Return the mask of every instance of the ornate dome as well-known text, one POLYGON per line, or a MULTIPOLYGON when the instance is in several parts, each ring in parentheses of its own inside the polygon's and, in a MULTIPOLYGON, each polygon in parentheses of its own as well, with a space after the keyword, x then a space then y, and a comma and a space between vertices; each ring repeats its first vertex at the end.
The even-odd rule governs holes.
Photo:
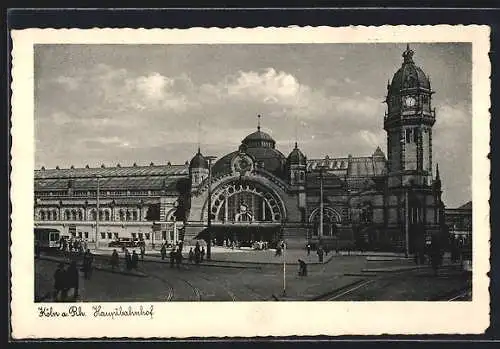
POLYGON ((289 155, 287 159, 289 165, 306 165, 306 158, 303 153, 302 153, 298 147, 296 141, 295 146, 295 147, 289 155))
POLYGON ((414 51, 410 49, 408 44, 406 49, 402 56, 404 58, 402 66, 394 75, 391 83, 388 87, 389 92, 392 94, 399 94, 401 90, 419 88, 427 89, 430 90, 430 84, 429 79, 424 72, 420 67, 416 66, 413 60, 414 51))
POLYGON ((255 148, 259 147, 270 148, 275 148, 275 141, 270 135, 266 133, 261 131, 259 126, 257 129, 257 131, 252 133, 243 139, 242 144, 249 148, 255 148))
POLYGON ((201 168, 208 169, 208 162, 201 153, 199 147, 197 153, 191 160, 189 166, 191 168, 201 168))

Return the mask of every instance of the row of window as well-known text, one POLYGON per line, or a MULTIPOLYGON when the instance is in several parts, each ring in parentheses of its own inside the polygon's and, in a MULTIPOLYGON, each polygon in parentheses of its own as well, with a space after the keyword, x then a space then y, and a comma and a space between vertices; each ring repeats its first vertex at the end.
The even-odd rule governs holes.
MULTIPOLYGON (((83 210, 63 210, 62 220, 73 221, 80 221, 84 220, 83 214, 83 210)), ((118 219, 121 221, 139 221, 139 215, 137 211, 133 210, 118 210, 118 219)), ((39 220, 58 220, 58 210, 40 210, 39 213, 39 220)), ((111 214, 110 210, 99 210, 99 220, 106 221, 111 221, 111 214)), ((96 210, 92 210, 87 218, 89 220, 97 220, 96 210)))
MULTIPOLYGON (((115 232, 102 232, 100 233, 102 241, 106 239, 110 240, 115 239, 115 240, 119 238, 119 233, 115 232)), ((132 240, 133 239, 146 240, 150 240, 151 238, 151 234, 149 233, 131 233, 132 240)))
MULTIPOLYGON (((117 232, 102 232, 101 231, 100 236, 102 240, 109 239, 107 240, 118 239, 119 237, 119 233, 117 232)), ((131 233, 132 240, 133 239, 146 240, 150 240, 152 234, 148 233, 131 233)), ((71 232, 71 236, 75 238, 85 239, 89 239, 89 232, 83 232, 79 231, 81 232, 71 232)))

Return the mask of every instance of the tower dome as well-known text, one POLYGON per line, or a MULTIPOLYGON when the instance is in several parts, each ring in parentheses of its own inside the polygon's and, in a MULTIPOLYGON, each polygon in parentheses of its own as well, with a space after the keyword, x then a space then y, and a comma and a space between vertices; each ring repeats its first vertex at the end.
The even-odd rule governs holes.
POLYGON ((189 166, 191 168, 199 168, 208 169, 208 162, 205 158, 201 153, 200 148, 198 148, 198 152, 195 155, 191 160, 189 166))
POLYGON ((302 153, 298 147, 296 141, 295 146, 295 147, 289 155, 287 159, 288 164, 291 165, 305 165, 306 163, 306 158, 303 153, 302 153))
POLYGON ((274 149, 276 143, 274 139, 268 134, 260 130, 260 125, 257 130, 249 135, 243 139, 242 144, 248 148, 270 148, 274 149))
POLYGON ((394 75, 391 83, 388 87, 389 92, 392 94, 398 94, 402 90, 406 90, 420 88, 430 90, 430 84, 429 79, 424 72, 420 67, 416 66, 413 60, 414 51, 410 49, 408 44, 406 50, 402 53, 403 58, 403 62, 401 67, 394 75))

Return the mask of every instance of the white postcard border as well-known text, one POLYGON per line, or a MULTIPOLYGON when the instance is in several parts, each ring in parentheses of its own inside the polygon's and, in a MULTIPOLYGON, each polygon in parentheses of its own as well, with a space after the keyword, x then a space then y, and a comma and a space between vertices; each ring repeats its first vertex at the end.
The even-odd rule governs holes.
MULTIPOLYGON (((12 57, 12 145, 11 200, 12 204, 11 287, 11 324, 14 338, 81 338, 118 337, 141 338, 156 337, 169 338, 237 336, 241 337, 305 335, 450 334, 468 334, 483 333, 489 325, 489 264, 490 246, 489 201, 490 165, 488 158, 490 135, 490 95, 489 26, 460 26, 440 25, 436 26, 327 27, 241 28, 143 29, 37 29, 15 30, 11 32, 13 42, 12 57), (39 317, 38 307, 45 304, 35 304, 33 298, 34 276, 32 234, 34 198, 34 111, 33 44, 65 43, 94 44, 112 43, 121 44, 143 44, 278 43, 359 43, 364 42, 471 42, 473 54, 473 175, 473 297, 473 302, 208 302, 99 303, 108 311, 117 306, 154 307, 153 317, 123 317, 112 319, 93 316, 92 307, 98 303, 78 303, 86 313, 87 317, 39 317)), ((49 304, 59 311, 67 310, 68 304, 49 304)))

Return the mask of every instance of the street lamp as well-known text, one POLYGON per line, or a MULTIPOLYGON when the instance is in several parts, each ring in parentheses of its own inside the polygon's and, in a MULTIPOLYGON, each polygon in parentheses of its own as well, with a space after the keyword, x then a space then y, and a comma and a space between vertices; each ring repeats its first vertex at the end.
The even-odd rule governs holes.
POLYGON ((324 165, 320 165, 318 168, 320 173, 320 224, 319 235, 319 239, 321 242, 323 235, 324 213, 324 209, 323 188, 323 171, 328 167, 324 165))
MULTIPOLYGON (((408 190, 404 182, 403 177, 403 168, 404 164, 402 162, 401 167, 401 190, 403 191, 404 195, 404 212, 405 210, 404 219, 404 223, 405 243, 405 257, 409 257, 409 213, 408 190)), ((400 140, 400 144, 401 148, 403 148, 405 143, 405 138, 402 137, 400 140)))
POLYGON ((208 205, 207 210, 208 215, 207 226, 208 233, 207 254, 207 260, 211 260, 211 239, 212 241, 211 226, 212 221, 211 217, 212 213, 211 212, 211 198, 212 194, 211 191, 212 171, 211 167, 212 161, 216 159, 216 157, 214 156, 207 156, 205 157, 208 161, 208 172, 209 170, 208 177, 208 205))
POLYGON ((99 220, 100 200, 100 180, 101 176, 100 175, 96 175, 97 183, 96 202, 96 224, 95 243, 95 250, 99 249, 98 248, 98 244, 99 226, 99 220))

